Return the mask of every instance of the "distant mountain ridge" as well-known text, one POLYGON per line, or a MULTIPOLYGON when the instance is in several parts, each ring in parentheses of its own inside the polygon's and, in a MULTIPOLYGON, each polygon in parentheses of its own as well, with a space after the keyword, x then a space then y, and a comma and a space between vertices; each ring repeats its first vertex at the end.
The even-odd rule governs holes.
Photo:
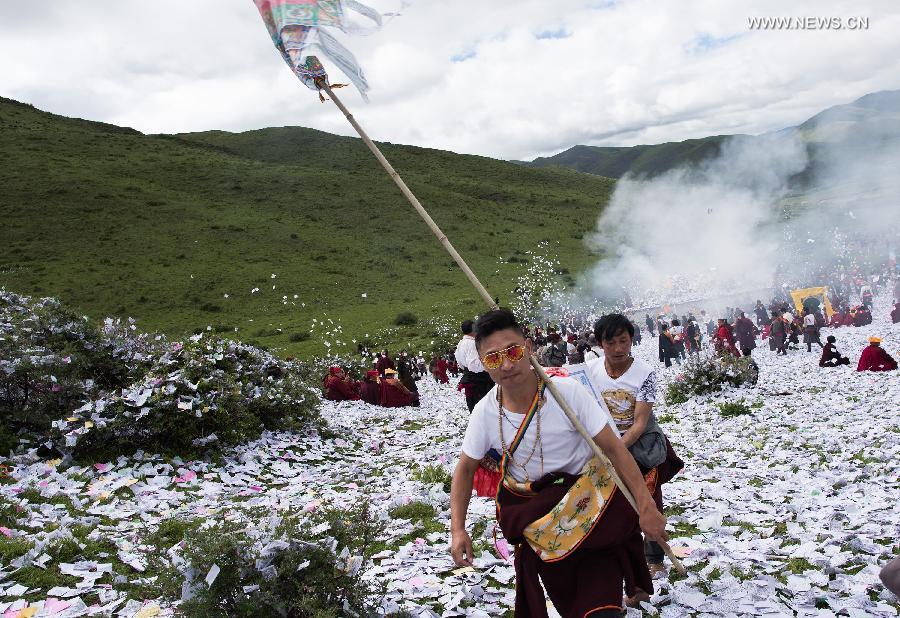
MULTIPOLYGON (((696 139, 651 145, 640 145, 628 147, 605 147, 578 145, 550 157, 540 157, 522 164, 533 167, 546 167, 557 166, 606 177, 620 178, 627 174, 642 177, 652 177, 681 166, 695 164, 718 155, 723 143, 733 137, 755 140, 758 136, 736 135, 718 135, 696 139)), ((781 131, 798 131, 810 150, 810 158, 813 162, 818 145, 839 143, 854 146, 863 138, 869 143, 874 135, 883 140, 900 143, 900 90, 870 93, 848 104, 834 106, 822 111, 799 125, 781 131)))

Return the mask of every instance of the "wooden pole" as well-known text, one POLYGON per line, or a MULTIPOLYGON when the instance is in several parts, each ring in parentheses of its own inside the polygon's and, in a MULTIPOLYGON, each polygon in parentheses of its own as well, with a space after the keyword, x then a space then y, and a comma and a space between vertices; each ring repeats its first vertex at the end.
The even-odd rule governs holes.
MULTIPOLYGON (((330 87, 323 79, 316 84, 329 95, 332 100, 345 116, 367 146, 401 191, 465 274, 476 290, 490 308, 497 308, 497 304, 445 235, 424 208, 399 175, 330 87)), ((589 444, 594 454, 605 466, 616 485, 633 508, 638 511, 635 499, 617 473, 614 467, 600 447, 596 444, 567 402, 547 375, 535 356, 531 356, 530 361, 535 371, 543 380, 573 426, 589 444)), ((680 560, 676 557, 667 543, 660 542, 661 547, 679 573, 686 574, 686 570, 680 560)))

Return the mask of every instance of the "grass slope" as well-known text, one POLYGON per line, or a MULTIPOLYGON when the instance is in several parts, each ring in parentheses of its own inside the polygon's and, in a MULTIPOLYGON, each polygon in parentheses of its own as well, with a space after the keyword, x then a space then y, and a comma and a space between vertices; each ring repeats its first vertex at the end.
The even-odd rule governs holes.
POLYGON ((628 172, 638 176, 652 177, 679 166, 698 162, 715 156, 719 153, 722 142, 730 136, 715 136, 706 138, 652 145, 642 145, 630 147, 600 147, 579 145, 551 157, 539 157, 527 165, 540 168, 557 166, 606 177, 619 178, 628 172))
MULTIPOLYGON (((130 129, 52 115, 0 97, 0 285, 24 294, 53 295, 95 319, 106 315, 135 316, 143 329, 183 334, 208 325, 286 354, 309 355, 327 351, 319 334, 300 342, 314 320, 331 319, 343 326, 343 342, 369 334, 374 341, 408 342, 422 350, 435 337, 435 326, 422 322, 438 314, 455 320, 482 311, 481 300, 360 141, 302 128, 267 129, 238 134, 215 132, 169 136, 144 135, 130 129), (420 324, 390 329, 401 310, 415 313, 420 324)), ((592 229, 614 181, 561 169, 533 169, 487 158, 385 144, 384 152, 489 289, 504 302, 527 264, 505 262, 544 240, 558 241, 559 258, 573 273, 591 260, 581 240, 582 231, 592 229), (552 223, 559 218, 569 223, 565 233, 552 223)))

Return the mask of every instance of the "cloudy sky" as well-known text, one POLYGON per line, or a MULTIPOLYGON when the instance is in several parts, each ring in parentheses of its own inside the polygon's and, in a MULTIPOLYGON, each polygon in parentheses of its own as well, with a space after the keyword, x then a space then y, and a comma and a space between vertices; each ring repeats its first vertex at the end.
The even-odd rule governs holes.
MULTIPOLYGON (((510 159, 526 159, 555 153, 576 144, 621 145, 662 142, 723 133, 758 133, 797 124, 824 108, 879 90, 900 89, 900 4, 892 0, 719 2, 712 0, 413 0, 379 32, 366 36, 338 36, 357 56, 371 85, 369 104, 347 89, 343 98, 375 139, 510 159), (748 20, 759 16, 840 20, 844 29, 752 30, 748 20), (867 29, 848 29, 852 17, 869 20, 867 29)), ((0 0, 0 94, 57 113, 125 125, 151 134, 218 129, 238 131, 271 126, 300 125, 348 135, 353 131, 331 104, 320 104, 314 93, 301 86, 277 55, 251 0, 50 0, 30 4, 0 0)), ((369 4, 385 13, 399 10, 403 0, 372 0, 369 4)))

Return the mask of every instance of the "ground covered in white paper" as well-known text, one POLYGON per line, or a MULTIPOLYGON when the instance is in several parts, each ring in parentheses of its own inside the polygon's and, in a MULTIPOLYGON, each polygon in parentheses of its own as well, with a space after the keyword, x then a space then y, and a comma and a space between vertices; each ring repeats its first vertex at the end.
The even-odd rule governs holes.
MULTIPOLYGON (((0 616, 167 615, 175 611, 170 601, 141 596, 155 576, 142 541, 164 521, 225 514, 276 517, 314 512, 328 504, 347 507, 366 499, 387 526, 385 546, 367 567, 366 577, 387 584, 381 611, 390 614, 403 609, 420 616, 498 616, 511 612, 514 596, 513 568, 494 548, 494 501, 473 497, 468 522, 479 556, 474 570, 456 571, 448 553, 449 507, 446 479, 456 461, 468 415, 462 396, 452 385, 438 385, 429 379, 420 381, 421 408, 385 409, 358 402, 325 403, 323 413, 338 439, 276 432, 232 450, 219 462, 168 460, 145 454, 65 469, 32 455, 18 456, 1 486, 4 546, 0 554, 0 616)), ((762 347, 753 354, 761 369, 759 384, 669 407, 660 402, 655 412, 687 467, 663 489, 672 543, 690 570, 686 579, 672 573, 659 579, 648 613, 666 616, 800 615, 897 616, 899 600, 880 586, 879 567, 900 552, 898 497, 900 466, 900 373, 855 373, 855 363, 870 333, 884 337, 884 347, 895 356, 900 348, 900 326, 888 323, 886 305, 878 304, 873 326, 822 331, 836 336, 838 348, 852 359, 853 367, 819 369, 817 352, 793 351, 783 358, 762 347), (716 403, 742 401, 752 413, 724 418, 716 403)), ((663 369, 656 360, 656 341, 646 337, 635 353, 661 367, 660 399, 679 368, 663 369)))

